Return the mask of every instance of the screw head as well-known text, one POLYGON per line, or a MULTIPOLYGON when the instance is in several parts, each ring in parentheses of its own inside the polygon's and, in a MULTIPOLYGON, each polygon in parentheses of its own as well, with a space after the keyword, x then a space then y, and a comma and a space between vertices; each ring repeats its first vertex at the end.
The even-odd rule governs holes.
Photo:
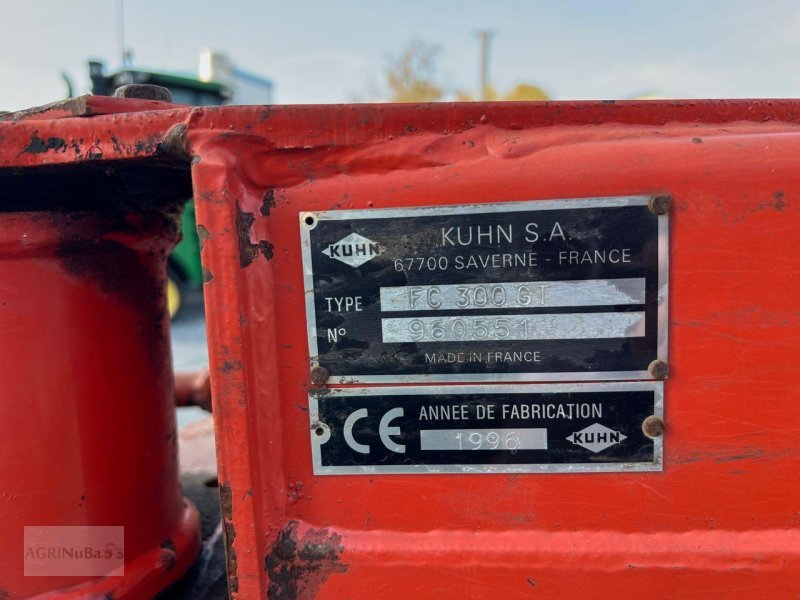
POLYGON ((325 384, 330 376, 329 371, 323 367, 318 366, 311 368, 311 381, 316 385, 321 385, 325 384))
POLYGON ((662 436, 665 429, 664 421, 659 417, 654 415, 650 415, 642 422, 642 430, 645 436, 654 439, 662 436))
POLYGON ((667 378, 669 370, 666 362, 661 360, 655 360, 650 363, 648 367, 648 371, 654 379, 662 380, 667 378))
POLYGON ((128 84, 120 87, 115 90, 114 97, 121 98, 132 98, 146 100, 152 100, 166 102, 172 102, 172 95, 169 89, 161 86, 150 84, 128 84))
POLYGON ((664 215, 668 213, 671 199, 669 195, 657 195, 651 197, 648 202, 648 207, 650 211, 657 215, 664 215))

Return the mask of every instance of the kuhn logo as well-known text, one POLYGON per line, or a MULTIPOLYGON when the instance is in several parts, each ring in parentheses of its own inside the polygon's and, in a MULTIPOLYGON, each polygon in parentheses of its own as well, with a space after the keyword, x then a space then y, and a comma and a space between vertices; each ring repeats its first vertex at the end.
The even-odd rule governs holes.
POLYGON ((603 425, 596 423, 578 432, 574 432, 569 436, 566 439, 574 444, 581 446, 595 453, 599 452, 626 439, 626 436, 603 425))
POLYGON ((332 259, 338 260, 353 267, 357 267, 363 264, 384 252, 385 248, 378 243, 356 233, 352 233, 339 241, 330 245, 321 251, 332 259))

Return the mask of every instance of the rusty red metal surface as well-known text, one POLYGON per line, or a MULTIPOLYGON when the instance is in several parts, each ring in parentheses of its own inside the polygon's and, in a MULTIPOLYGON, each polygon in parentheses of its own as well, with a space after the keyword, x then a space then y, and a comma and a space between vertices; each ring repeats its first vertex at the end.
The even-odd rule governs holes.
MULTIPOLYGON (((179 237, 174 203, 155 208, 135 208, 134 198, 95 179, 113 179, 110 171, 88 173, 68 168, 29 175, 3 172, 0 213, 0 434, 5 444, 0 456, 0 598, 54 597, 150 598, 188 570, 199 548, 199 516, 193 505, 182 497, 178 476, 177 445, 168 327, 164 296, 166 255, 179 237), (28 549, 23 543, 25 526, 123 526, 125 568, 96 577, 71 575, 24 576, 28 549), (108 202, 102 210, 90 205, 108 202)), ((2 144, 3 161, 13 161, 18 149, 2 144)), ((105 539, 97 533, 95 551, 106 550, 105 539)), ((56 549, 57 538, 43 537, 43 542, 56 549)), ((73 563, 82 567, 90 560, 78 558, 73 563)), ((9 142, 7 124, 0 136, 9 142)), ((60 152, 55 147, 41 154, 60 152)))
POLYGON ((165 104, 160 101, 85 95, 21 111, 0 113, 0 121, 46 121, 63 118, 90 116, 158 110, 164 110, 165 104))
POLYGON ((800 175, 796 169, 800 108, 796 101, 659 102, 199 108, 0 125, 0 176, 4 168, 122 162, 156 166, 169 157, 189 156, 207 284, 205 288, 221 493, 231 591, 234 598, 369 598, 622 597, 780 597, 795 594, 800 576, 800 552, 796 541, 798 492, 793 475, 798 465, 794 373, 798 307, 794 292, 800 270, 793 237, 800 224, 800 175), (298 218, 299 211, 459 204, 660 193, 671 194, 670 361, 665 390, 664 472, 612 474, 313 476, 309 442, 308 391, 316 388, 310 379, 298 218), (30 152, 34 140, 46 140, 43 151, 30 152))

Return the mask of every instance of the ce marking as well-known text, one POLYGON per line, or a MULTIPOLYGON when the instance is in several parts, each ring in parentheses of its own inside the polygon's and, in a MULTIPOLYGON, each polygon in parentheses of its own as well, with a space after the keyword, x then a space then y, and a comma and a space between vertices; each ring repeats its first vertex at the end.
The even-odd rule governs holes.
MULTIPOLYGON (((392 421, 397 418, 405 416, 403 407, 397 407, 386 412, 381 418, 378 431, 381 442, 390 451, 401 454, 406 452, 406 445, 397 443, 391 437, 401 435, 400 427, 391 425, 392 421)), ((343 428, 343 436, 348 446, 355 451, 364 454, 370 454, 370 445, 361 443, 355 439, 353 432, 354 427, 359 420, 368 417, 368 408, 362 408, 352 412, 346 419, 343 428)))

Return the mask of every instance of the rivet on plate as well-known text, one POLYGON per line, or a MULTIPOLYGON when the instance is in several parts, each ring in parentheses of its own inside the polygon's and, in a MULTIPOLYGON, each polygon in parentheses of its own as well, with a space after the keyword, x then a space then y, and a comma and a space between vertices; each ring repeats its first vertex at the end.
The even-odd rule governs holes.
POLYGON ((642 426, 642 430, 645 436, 655 439, 662 436, 664 432, 665 426, 663 421, 659 416, 652 415, 643 420, 642 426))
POLYGON ((669 195, 657 195, 651 197, 648 202, 648 207, 650 211, 657 215, 664 215, 668 213, 671 199, 669 195))
POLYGON ((311 369, 311 381, 316 385, 321 385, 325 384, 330 376, 329 372, 325 367, 316 366, 311 369))
POLYGON ((661 380, 667 378, 669 370, 666 362, 662 360, 655 360, 650 363, 648 367, 648 371, 653 378, 661 380))

